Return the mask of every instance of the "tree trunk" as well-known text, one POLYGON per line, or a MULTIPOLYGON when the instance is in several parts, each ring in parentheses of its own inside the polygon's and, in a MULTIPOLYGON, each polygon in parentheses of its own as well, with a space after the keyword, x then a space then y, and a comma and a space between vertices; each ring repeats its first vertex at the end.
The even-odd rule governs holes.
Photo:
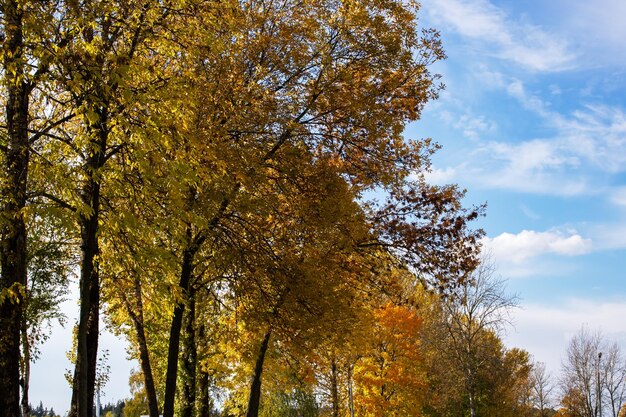
MULTIPOLYGON (((178 358, 180 343, 180 337, 185 307, 185 300, 181 300, 175 306, 170 329, 167 369, 163 411, 163 417, 174 417, 174 407, 176 388, 178 365, 178 358)), ((181 275, 179 285, 186 298, 193 271, 193 262, 195 255, 196 249, 192 248, 190 244, 183 254, 183 259, 181 269, 181 275)), ((189 241, 191 242, 191 231, 188 230, 189 241)))
POLYGON ((77 337, 77 353, 74 374, 72 399, 69 417, 92 417, 93 412, 98 348, 100 292, 99 269, 94 261, 99 254, 98 232, 99 226, 100 194, 100 183, 98 177, 105 162, 104 154, 107 144, 108 132, 107 127, 108 113, 105 107, 98 109, 99 120, 95 125, 88 124, 90 133, 94 135, 92 139, 91 153, 87 159, 84 170, 86 180, 81 193, 81 201, 91 211, 80 215, 79 221, 81 234, 80 310, 77 337))
POLYGON ((353 366, 351 363, 348 367, 348 391, 349 401, 350 417, 354 417, 355 413, 354 407, 353 388, 353 366))
POLYGON ((199 404, 198 417, 210 417, 212 410, 212 405, 208 390, 209 390, 209 373, 201 369, 199 372, 198 384, 199 382, 199 404))
POLYGON ((271 334, 271 330, 268 330, 263 339, 256 362, 254 373, 251 385, 248 405, 246 417, 258 417, 261 393, 261 379, 265 355, 267 351, 271 334))
POLYGON ((22 329, 21 333, 22 339, 22 347, 23 355, 22 362, 23 366, 22 377, 22 396, 21 401, 22 417, 29 417, 30 415, 29 393, 30 377, 30 363, 31 357, 30 353, 31 349, 29 340, 28 339, 28 329, 26 320, 22 319, 22 329))
MULTIPOLYGON (((212 402, 209 393, 209 373, 201 366, 197 368, 199 373, 198 382, 199 404, 198 417, 210 417, 212 410, 212 402)), ((205 326, 202 322, 199 327, 198 334, 198 343, 205 347, 206 343, 205 339, 206 335, 205 326)))
POLYGON ((470 412, 470 416, 472 417, 476 417, 476 411, 475 398, 475 394, 473 388, 471 388, 468 395, 469 400, 470 412))
POLYGON ((182 403, 181 417, 195 417, 196 387, 196 375, 197 355, 195 335, 195 290, 191 287, 189 292, 188 301, 188 307, 185 322, 185 331, 183 341, 183 359, 182 363, 184 379, 183 377, 182 403))
POLYGON ((135 309, 133 309, 127 298, 123 296, 124 304, 130 317, 133 322, 137 339, 139 350, 139 358, 140 364, 144 378, 144 382, 148 404, 149 417, 159 417, 158 403, 147 342, 144 323, 143 305, 141 287, 141 282, 138 276, 135 276, 134 282, 135 302, 135 309))
POLYGON ((23 3, 13 0, 3 2, 2 14, 4 22, 3 29, 5 36, 3 44, 4 59, 2 72, 7 95, 5 114, 7 141, 4 156, 2 193, 3 201, 1 216, 0 261, 0 417, 16 417, 20 412, 19 394, 20 390, 19 362, 20 358, 20 336, 22 316, 23 292, 26 288, 27 236, 23 210, 25 206, 29 156, 28 137, 28 120, 30 88, 24 78, 25 57, 23 51, 23 3))
POLYGON ((334 355, 331 360, 331 389, 332 411, 332 417, 339 417, 339 395, 338 382, 337 367, 334 355))

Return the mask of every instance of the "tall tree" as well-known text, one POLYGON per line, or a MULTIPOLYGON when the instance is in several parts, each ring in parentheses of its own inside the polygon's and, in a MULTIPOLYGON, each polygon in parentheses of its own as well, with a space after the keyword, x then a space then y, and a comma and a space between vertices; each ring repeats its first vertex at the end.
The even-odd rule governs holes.
POLYGON ((487 362, 491 356, 481 354, 484 344, 484 337, 487 332, 498 332, 509 322, 510 309, 517 305, 517 297, 506 294, 504 286, 504 282, 493 276, 494 271, 493 265, 484 259, 470 279, 461 285, 458 292, 443 302, 446 315, 444 319, 444 324, 450 343, 446 348, 447 352, 453 359, 455 365, 462 372, 468 401, 469 414, 473 417, 477 416, 477 402, 478 376, 481 369, 487 362))
POLYGON ((50 24, 55 18, 53 14, 54 6, 49 3, 7 0, 1 4, 2 60, 2 97, 3 105, 0 147, 0 159, 2 166, 0 177, 0 324, 3 329, 0 342, 0 415, 17 415, 18 411, 15 407, 19 402, 19 344, 27 276, 27 230, 25 209, 29 194, 28 190, 31 147, 57 125, 57 121, 49 121, 50 111, 38 120, 33 116, 31 106, 35 90, 39 86, 52 63, 43 41, 50 35, 49 44, 61 45, 62 41, 51 35, 50 24))
POLYGON ((7 97, 4 112, 4 118, 6 125, 6 133, 2 138, 2 174, 0 186, 2 199, 0 247, 0 326, 2 330, 0 337, 0 416, 16 416, 20 414, 19 399, 20 327, 23 312, 22 307, 26 283, 27 255, 27 236, 24 212, 27 196, 27 182, 29 158, 29 97, 32 88, 28 81, 26 67, 28 58, 24 46, 25 4, 19 1, 6 1, 2 3, 3 48, 2 53, 3 57, 2 68, 3 84, 7 97))
MULTIPOLYGON (((226 3, 200 2, 173 36, 179 48, 163 65, 169 72, 167 93, 134 107, 144 128, 132 131, 140 138, 131 149, 137 190, 133 207, 142 206, 142 236, 137 240, 156 253, 170 252, 165 258, 153 256, 150 271, 161 271, 160 277, 152 283, 167 288, 169 305, 164 308, 171 316, 163 413, 167 417, 174 413, 180 342, 184 316, 192 282, 206 272, 210 283, 233 277, 220 292, 244 299, 258 288, 269 289, 270 311, 287 287, 283 284, 294 276, 284 271, 284 265, 309 265, 293 258, 307 256, 300 239, 295 239, 286 263, 267 261, 289 252, 276 243, 272 230, 287 234, 303 229, 282 211, 277 221, 271 220, 277 207, 286 206, 295 193, 284 191, 291 181, 301 188, 318 177, 298 181, 319 160, 337 185, 348 192, 352 205, 365 190, 381 186, 395 193, 390 206, 383 211, 368 210, 363 222, 380 233, 357 238, 346 231, 347 246, 357 243, 363 252, 403 250, 404 258, 432 281, 461 278, 473 265, 478 234, 466 228, 477 212, 464 210, 460 204, 462 193, 454 187, 428 187, 423 181, 409 182, 409 175, 424 170, 433 147, 428 141, 405 141, 401 133, 407 121, 417 119, 425 102, 437 95, 436 77, 428 72, 427 65, 444 56, 435 31, 416 32, 416 9, 401 2, 333 2, 313 1, 268 3, 255 1, 226 3)), ((302 237, 314 236, 320 231, 307 224, 302 237)), ((256 334, 258 341, 265 340, 265 326, 256 334)), ((125 232, 138 227, 130 221, 125 232)), ((316 291, 316 280, 308 291, 316 291)))
POLYGON ((563 394, 562 404, 571 413, 588 417, 597 417, 602 402, 601 369, 601 356, 602 338, 599 332, 592 332, 584 327, 570 340, 565 359, 562 364, 561 387, 563 394))
POLYGON ((602 366, 603 381, 605 388, 605 402, 607 405, 608 411, 612 417, 618 417, 623 407, 626 400, 626 365, 624 357, 618 344, 614 343, 605 346, 603 355, 602 366))
POLYGON ((551 378, 551 376, 546 369, 545 363, 541 362, 534 362, 530 375, 531 379, 531 401, 533 405, 539 412, 541 417, 548 417, 551 408, 554 400, 553 398, 554 384, 551 378))
POLYGON ((420 348, 419 335, 422 321, 415 312, 408 308, 385 304, 375 311, 375 322, 369 347, 356 364, 354 369, 355 399, 357 414, 364 416, 405 416, 412 415, 423 407, 423 403, 426 383, 426 377, 422 364, 422 353, 420 348))
POLYGON ((56 148, 47 151, 58 152, 51 160, 62 160, 61 166, 54 167, 50 175, 56 175, 49 198, 74 213, 80 238, 80 310, 77 335, 77 347, 70 415, 84 417, 90 416, 92 412, 98 350, 100 302, 100 280, 98 263, 102 202, 102 188, 106 178, 106 167, 124 146, 124 124, 120 117, 124 112, 128 103, 137 98, 128 80, 135 75, 133 65, 146 39, 162 22, 169 5, 151 1, 124 3, 100 1, 76 2, 58 2, 54 15, 59 17, 58 31, 64 34, 66 41, 63 47, 53 50, 57 56, 54 79, 60 96, 77 116, 74 123, 65 127, 69 134, 55 136, 58 142, 56 148))

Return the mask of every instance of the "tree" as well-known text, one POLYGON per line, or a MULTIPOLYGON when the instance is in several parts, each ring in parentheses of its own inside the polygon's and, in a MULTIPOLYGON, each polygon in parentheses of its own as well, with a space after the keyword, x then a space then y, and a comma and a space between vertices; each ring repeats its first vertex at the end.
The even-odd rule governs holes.
POLYGON ((358 416, 411 416, 424 405, 421 393, 425 391, 426 379, 423 371, 419 339, 419 331, 422 321, 415 312, 408 308, 385 304, 374 312, 375 320, 369 345, 354 367, 355 401, 358 416))
POLYGON ((0 326, 2 330, 0 337, 0 416, 19 416, 19 383, 20 335, 23 311, 22 310, 27 274, 27 232, 24 213, 27 197, 27 185, 29 158, 29 101, 32 88, 28 76, 27 62, 29 58, 25 43, 25 11, 25 5, 18 1, 5 1, 2 5, 2 29, 3 33, 2 64, 2 84, 6 98, 3 119, 5 126, 0 145, 2 165, 0 181, 1 210, 0 215, 0 326))
POLYGON ((594 416, 608 412, 610 416, 617 417, 623 406, 625 397, 624 388, 626 372, 624 366, 624 360, 618 345, 608 343, 599 332, 591 332, 584 326, 571 340, 568 347, 566 360, 563 364, 561 383, 563 394, 562 403, 566 409, 572 412, 587 416, 594 416), (575 394, 579 401, 571 401, 575 394))
POLYGON ((596 417, 601 403, 600 368, 600 352, 602 344, 602 339, 599 332, 591 332, 583 326, 580 331, 570 340, 565 359, 562 365, 561 388, 563 395, 562 404, 570 413, 587 417, 596 417))
MULTIPOLYGON (((32 151, 47 134, 66 119, 56 120, 52 105, 44 111, 42 106, 36 109, 46 96, 46 91, 41 89, 53 62, 44 44, 60 46, 64 40, 51 29, 55 20, 54 5, 45 2, 17 1, 9 0, 2 3, 1 13, 2 53, 2 102, 4 110, 1 115, 0 159, 1 163, 0 181, 0 326, 3 330, 0 338, 0 416, 13 416, 19 413, 19 390, 20 332, 24 333, 23 308, 27 290, 28 236, 28 219, 26 207, 31 195, 30 181, 32 151)), ((24 410, 28 410, 28 400, 25 394, 24 410)))
POLYGON ((477 403, 478 377, 480 370, 490 361, 489 348, 485 353, 484 348, 485 336, 492 332, 496 333, 504 328, 510 321, 509 311, 517 305, 517 297, 505 294, 504 282, 494 277, 494 267, 484 258, 471 278, 461 285, 458 291, 443 301, 445 315, 443 324, 449 341, 443 353, 449 355, 456 367, 462 372, 471 417, 477 416, 477 403))
POLYGON ((552 397, 555 386, 554 386, 550 375, 546 369, 545 363, 541 362, 534 362, 531 371, 530 377, 531 391, 531 402, 535 408, 539 411, 541 417, 548 417, 553 403, 553 397, 552 397))
POLYGON ((620 348, 615 342, 603 348, 604 352, 602 358, 601 367, 601 371, 603 375, 604 390, 605 398, 603 402, 608 408, 612 417, 618 417, 621 409, 623 408, 626 398, 626 366, 624 358, 620 348))
POLYGON ((92 415, 97 360, 100 305, 100 280, 98 263, 102 204, 102 193, 106 191, 107 167, 124 146, 125 134, 122 115, 129 103, 138 97, 128 81, 138 73, 133 71, 136 56, 141 54, 146 37, 161 23, 164 8, 169 11, 168 5, 150 1, 126 3, 99 1, 83 2, 53 2, 50 14, 58 19, 53 27, 63 37, 60 45, 45 44, 55 63, 49 88, 55 93, 54 102, 62 104, 67 116, 64 120, 70 122, 48 135, 54 143, 46 147, 38 155, 43 164, 48 165, 45 172, 51 186, 42 195, 73 214, 76 233, 80 241, 80 310, 77 335, 77 347, 73 385, 73 397, 70 415, 84 417, 92 415))

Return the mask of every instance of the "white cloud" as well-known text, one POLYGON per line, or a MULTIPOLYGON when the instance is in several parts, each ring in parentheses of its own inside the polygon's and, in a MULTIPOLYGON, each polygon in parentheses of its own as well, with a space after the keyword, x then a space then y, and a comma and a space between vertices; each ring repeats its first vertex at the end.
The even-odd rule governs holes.
POLYGON ((537 26, 517 21, 513 19, 502 10, 486 0, 436 0, 432 1, 424 1, 424 9, 438 26, 452 29, 462 36, 480 43, 487 52, 497 57, 523 66, 528 69, 536 71, 556 71, 570 68, 575 57, 568 49, 567 42, 555 34, 548 32, 537 26))
POLYGON ((433 168, 430 172, 425 173, 425 177, 426 181, 432 184, 443 185, 453 183, 456 176, 456 168, 448 167, 444 169, 433 168))
POLYGON ((473 140, 478 140, 483 133, 493 131, 497 128, 495 122, 487 119, 483 116, 473 116, 469 114, 464 114, 454 123, 454 127, 462 131, 464 136, 473 140))
POLYGON ((497 262, 508 262, 516 264, 520 264, 534 257, 549 253, 570 256, 581 255, 590 252, 592 244, 591 240, 584 238, 574 231, 563 231, 553 230, 544 232, 540 232, 529 230, 524 230, 516 234, 503 233, 493 238, 487 237, 483 239, 483 245, 495 258, 497 262))
POLYGON ((455 169, 458 178, 468 179, 473 185, 489 188, 514 190, 520 192, 568 196, 594 192, 584 175, 575 173, 581 163, 579 156, 568 152, 564 152, 558 141, 536 139, 515 144, 495 141, 480 143, 470 156, 476 162, 470 165, 466 162, 455 169), (473 172, 465 167, 473 166, 473 172))
POLYGON ((514 312, 515 328, 507 333, 505 339, 509 347, 521 347, 532 353, 535 359, 545 362, 550 370, 555 374, 560 371, 561 359, 564 355, 569 341, 580 329, 583 325, 587 326, 592 330, 600 330, 606 339, 621 343, 623 348, 626 337, 626 321, 622 320, 626 313, 626 302, 602 302, 580 299, 571 299, 562 305, 551 305, 529 304, 514 312))
POLYGON ((543 117, 548 118, 554 115, 548 110, 549 104, 540 99, 538 96, 532 95, 527 93, 524 85, 521 80, 513 79, 506 87, 507 93, 512 97, 518 100, 523 107, 543 117))
POLYGON ((564 140, 564 145, 569 147, 572 151, 586 158, 599 168, 608 172, 618 172, 626 170, 626 114, 622 108, 600 105, 587 105, 586 107, 573 113, 571 117, 555 117, 554 121, 564 140))

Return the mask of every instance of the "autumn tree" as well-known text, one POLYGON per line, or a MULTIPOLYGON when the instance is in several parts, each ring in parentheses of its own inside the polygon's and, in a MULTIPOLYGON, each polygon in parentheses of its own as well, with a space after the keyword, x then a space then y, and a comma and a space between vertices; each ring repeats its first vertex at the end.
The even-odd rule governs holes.
POLYGON ((534 408, 538 410, 541 417, 548 417, 554 400, 553 393, 555 386, 551 376, 546 369, 545 363, 541 362, 534 362, 532 368, 530 376, 531 392, 531 403, 533 404, 534 408))
MULTIPOLYGON (((207 414, 208 358, 220 343, 219 326, 207 322, 238 317, 251 341, 241 349, 257 351, 250 383, 248 414, 255 417, 260 406, 261 378, 266 352, 278 352, 300 359, 319 346, 338 346, 331 331, 351 326, 357 297, 394 293, 398 288, 389 286, 389 271, 410 271, 411 279, 446 292, 475 268, 480 233, 468 227, 483 209, 462 207, 463 192, 454 186, 437 187, 426 183, 423 174, 436 147, 430 140, 407 140, 401 135, 407 122, 418 119, 425 103, 438 95, 437 77, 428 71, 429 65, 444 57, 436 30, 417 30, 418 5, 397 1, 332 2, 321 0, 270 2, 252 0, 219 2, 141 0, 128 2, 94 1, 3 2, 3 115, 0 261, 1 265, 0 322, 4 330, 0 339, 0 413, 17 416, 19 336, 33 333, 23 313, 23 305, 35 306, 36 287, 27 301, 27 228, 41 221, 49 233, 59 228, 78 252, 80 314, 77 327, 71 417, 89 417, 92 413, 98 351, 101 296, 118 331, 132 336, 134 353, 140 360, 149 415, 173 417, 181 375, 185 375, 180 402, 184 416, 193 415, 196 388, 202 386, 202 414, 207 414), (365 202, 363 196, 374 189, 384 193, 383 203, 365 202)), ((53 266, 55 256, 65 258, 58 276, 65 274, 74 252, 56 246, 41 256, 35 240, 31 258, 53 266)), ((338 414, 338 385, 335 371, 334 408, 338 414)))
MULTIPOLYGON (((65 40, 51 29, 56 18, 53 4, 37 2, 4 1, 1 8, 2 56, 2 102, 4 110, 1 115, 0 160, 2 164, 0 175, 0 269, 0 324, 4 330, 0 338, 0 415, 19 415, 19 393, 20 331, 25 332, 23 328, 24 301, 27 291, 27 277, 28 249, 27 241, 28 219, 26 207, 33 190, 29 188, 32 150, 52 130, 66 119, 57 120, 51 106, 44 110, 44 106, 38 107, 46 93, 43 87, 53 61, 45 45, 61 46, 65 40)), ((23 409, 29 409, 26 401, 23 409)))
POLYGON ((584 326, 570 341, 567 352, 567 357, 563 364, 561 380, 561 386, 563 393, 562 404, 566 409, 585 415, 594 416, 601 413, 617 417, 624 404, 624 385, 625 381, 624 360, 619 347, 616 343, 610 343, 598 332, 592 332, 584 326), (575 397, 579 401, 571 401, 575 397), (572 407, 578 407, 575 411, 572 407))
POLYGON ((601 385, 600 368, 602 338, 598 332, 593 332, 583 327, 570 341, 564 361, 562 365, 561 386, 563 394, 562 405, 570 412, 579 415, 591 417, 596 416, 601 405, 601 395, 602 389, 601 385))
POLYGON ((422 321, 417 314, 409 308, 385 304, 374 312, 375 320, 369 347, 355 365, 354 372, 356 415, 363 416, 411 416, 424 405, 420 393, 425 391, 426 380, 422 366, 419 338, 419 329, 422 321))
POLYGON ((509 321, 509 310, 517 305, 517 297, 506 294, 503 281, 494 276, 493 265, 487 261, 483 261, 470 279, 461 285, 458 292, 443 301, 445 314, 443 323, 449 342, 443 354, 450 355, 456 368, 462 372, 470 415, 475 417, 477 413, 478 376, 482 368, 487 365, 490 359, 489 350, 489 344, 485 344, 485 337, 495 337, 509 321), (485 345, 488 351, 485 355, 485 345), (489 336, 492 331, 494 336, 489 336))
POLYGON ((63 103, 67 123, 50 134, 51 143, 38 153, 41 163, 49 165, 44 171, 50 186, 39 194, 73 213, 81 250, 80 271, 80 309, 77 337, 77 347, 71 415, 84 417, 92 414, 99 327, 100 285, 98 266, 102 187, 106 177, 106 167, 124 146, 125 134, 121 116, 130 100, 137 97, 127 82, 133 73, 135 57, 140 54, 148 34, 152 34, 155 27, 162 23, 167 5, 149 1, 132 3, 90 1, 85 3, 71 2, 56 2, 52 14, 58 20, 53 27, 63 38, 61 45, 45 44, 56 62, 51 73, 51 86, 56 96, 56 103, 63 103))

